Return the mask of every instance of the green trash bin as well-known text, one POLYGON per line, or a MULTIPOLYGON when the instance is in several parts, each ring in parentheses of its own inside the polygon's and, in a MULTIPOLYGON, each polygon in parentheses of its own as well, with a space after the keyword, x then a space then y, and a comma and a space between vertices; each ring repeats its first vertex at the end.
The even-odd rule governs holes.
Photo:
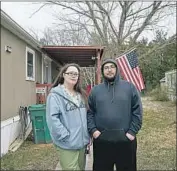
POLYGON ((32 123, 32 127, 34 138, 34 142, 37 144, 42 144, 51 143, 52 141, 49 131, 46 121, 46 105, 44 104, 35 104, 37 105, 33 105, 29 106, 29 110, 30 116, 32 123))

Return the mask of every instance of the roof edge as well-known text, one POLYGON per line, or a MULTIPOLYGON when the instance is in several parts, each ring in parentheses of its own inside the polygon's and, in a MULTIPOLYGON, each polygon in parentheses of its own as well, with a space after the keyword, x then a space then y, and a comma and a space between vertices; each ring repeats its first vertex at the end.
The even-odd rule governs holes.
POLYGON ((11 32, 24 41, 30 45, 34 48, 39 51, 41 47, 41 44, 32 36, 24 29, 16 22, 6 13, 1 9, 1 25, 11 32))
POLYGON ((105 48, 105 46, 58 46, 46 45, 48 46, 43 46, 40 48, 47 49, 88 49, 101 50, 105 48))

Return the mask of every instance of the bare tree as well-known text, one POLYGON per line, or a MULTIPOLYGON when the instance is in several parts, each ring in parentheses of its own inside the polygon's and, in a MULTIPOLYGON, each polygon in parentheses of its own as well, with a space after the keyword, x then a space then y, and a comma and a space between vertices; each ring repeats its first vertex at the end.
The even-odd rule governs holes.
POLYGON ((73 3, 69 2, 49 1, 41 5, 40 9, 46 5, 57 5, 63 8, 62 10, 66 12, 63 15, 62 12, 55 13, 55 16, 58 22, 56 23, 55 36, 62 38, 58 41, 62 44, 78 45, 79 44, 99 44, 103 45, 107 47, 107 51, 109 56, 117 55, 127 50, 132 47, 135 43, 141 36, 144 31, 149 30, 153 30, 158 27, 158 23, 166 17, 175 13, 176 2, 161 2, 163 1, 145 2, 127 1, 109 2, 93 1, 77 2, 73 3))
POLYGON ((86 85, 91 85, 92 88, 95 84, 95 73, 96 75, 95 67, 81 67, 81 70, 83 82, 82 82, 84 87, 88 86, 86 85))
POLYGON ((69 23, 73 25, 79 24, 81 29, 85 29, 87 33, 90 38, 94 35, 98 35, 99 39, 98 42, 108 47, 109 51, 112 50, 111 54, 117 53, 121 53, 122 47, 125 43, 131 41, 131 47, 138 39, 144 30, 153 29, 150 27, 158 24, 158 22, 168 15, 170 15, 173 11, 167 11, 167 9, 174 9, 176 2, 163 2, 159 1, 149 2, 135 2, 137 1, 130 2, 126 1, 112 2, 103 2, 97 1, 89 2, 89 1, 77 3, 68 3, 56 1, 49 1, 48 3, 61 6, 65 9, 69 10, 68 15, 60 17, 60 21, 64 21, 69 23))
POLYGON ((59 24, 57 25, 53 28, 51 27, 50 29, 49 27, 45 29, 43 33, 43 37, 41 39, 39 36, 37 32, 35 32, 32 28, 30 31, 33 36, 41 43, 44 45, 60 45, 64 46, 66 45, 70 46, 79 45, 85 45, 89 44, 89 40, 87 34, 87 32, 78 25, 76 26, 69 22, 67 25, 61 26, 59 24))
POLYGON ((38 31, 33 28, 28 28, 28 31, 31 35, 33 37, 38 41, 40 40, 39 33, 38 31))

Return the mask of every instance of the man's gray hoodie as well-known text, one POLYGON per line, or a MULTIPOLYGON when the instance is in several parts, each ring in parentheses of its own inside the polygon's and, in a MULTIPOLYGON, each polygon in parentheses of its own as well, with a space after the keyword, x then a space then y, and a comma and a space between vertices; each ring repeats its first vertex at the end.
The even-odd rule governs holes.
POLYGON ((98 85, 94 86, 89 96, 88 101, 90 110, 88 110, 87 117, 88 130, 91 136, 93 136, 94 131, 98 130, 102 133, 99 137, 99 139, 103 139, 107 141, 117 142, 118 141, 128 141, 128 139, 125 135, 127 131, 129 133, 135 136, 141 128, 142 122, 142 106, 140 96, 137 90, 133 84, 129 82, 122 80, 119 75, 117 64, 115 60, 108 60, 103 63, 101 68, 103 73, 103 65, 106 63, 110 62, 116 65, 117 69, 117 74, 115 79, 112 84, 105 79, 103 83, 98 85))
POLYGON ((86 111, 86 109, 84 101, 83 101, 80 96, 80 104, 78 105, 71 101, 67 94, 60 85, 58 87, 52 88, 47 98, 46 109, 46 117, 47 123, 50 133, 52 139, 54 144, 64 149, 80 149, 86 146, 89 142, 89 136, 87 128, 86 111))

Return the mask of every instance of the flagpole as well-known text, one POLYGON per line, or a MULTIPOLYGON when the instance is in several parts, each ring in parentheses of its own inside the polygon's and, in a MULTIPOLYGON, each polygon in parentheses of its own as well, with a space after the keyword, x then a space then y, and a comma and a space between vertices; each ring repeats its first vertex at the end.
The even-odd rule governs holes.
POLYGON ((133 48, 121 54, 117 57, 114 59, 117 59, 124 55, 125 54, 129 53, 137 49, 134 47, 133 48))

